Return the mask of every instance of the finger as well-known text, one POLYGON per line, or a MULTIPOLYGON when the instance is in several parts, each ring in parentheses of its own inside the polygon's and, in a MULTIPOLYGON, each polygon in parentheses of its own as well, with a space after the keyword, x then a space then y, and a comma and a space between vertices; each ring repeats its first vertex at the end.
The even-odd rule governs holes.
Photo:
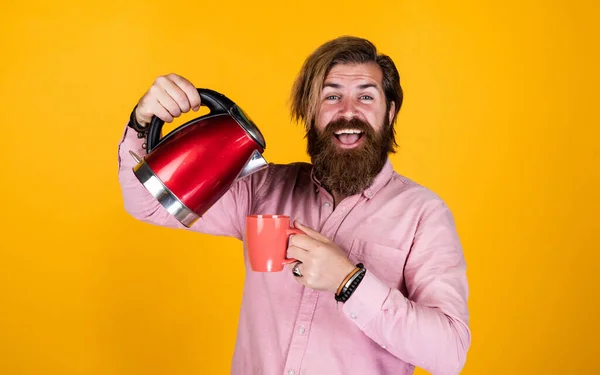
MULTIPOLYGON (((176 103, 178 108, 173 110, 179 111, 179 114, 177 115, 170 111, 175 117, 179 116, 181 113, 185 113, 189 111, 191 106, 187 97, 186 93, 169 77, 159 81, 159 85, 170 98, 176 103)), ((166 108, 169 110, 171 108, 166 108)))
POLYGON ((175 118, 181 115, 181 109, 175 101, 167 92, 162 89, 158 88, 155 93, 158 103, 160 108, 161 106, 165 110, 174 118, 175 118))
MULTIPOLYGON (((287 257, 295 259, 301 262, 305 262, 308 258, 309 256, 307 251, 301 248, 294 246, 290 246, 287 250, 287 257)), ((293 262, 292 265, 294 264, 293 262)))
POLYGON ((289 241, 290 245, 303 249, 306 251, 311 251, 320 246, 324 243, 307 235, 296 234, 296 235, 291 236, 289 241))
POLYGON ((294 222, 296 228, 300 229, 301 230, 306 233, 306 235, 313 239, 317 240, 321 242, 329 242, 329 239, 318 232, 302 224, 297 221, 294 222))
MULTIPOLYGON (((155 116, 168 123, 172 122, 174 119, 173 115, 163 106, 159 100, 161 89, 157 87, 153 86, 150 91, 148 96, 146 100, 147 104, 148 110, 145 111, 148 112, 153 116, 155 116)), ((150 119, 152 118, 148 119, 148 123, 152 120, 150 119)), ((163 100, 169 100, 167 98, 163 100)))
POLYGON ((156 117, 160 118, 162 120, 167 123, 171 123, 174 119, 174 118, 160 103, 156 103, 156 107, 153 111, 156 117))
POLYGON ((167 80, 164 84, 163 88, 168 95, 176 102, 181 113, 185 113, 189 111, 191 107, 190 103, 186 94, 175 82, 171 80, 167 80))
POLYGON ((197 89, 191 82, 184 78, 176 74, 170 74, 169 77, 184 93, 190 106, 194 111, 198 110, 201 104, 201 99, 197 89))

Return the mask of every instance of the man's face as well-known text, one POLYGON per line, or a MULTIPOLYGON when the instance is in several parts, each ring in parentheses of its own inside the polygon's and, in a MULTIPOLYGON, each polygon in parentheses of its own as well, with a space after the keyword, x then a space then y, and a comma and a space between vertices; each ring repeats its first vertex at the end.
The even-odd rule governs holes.
POLYGON ((390 124, 394 111, 394 103, 387 112, 386 101, 382 86, 382 72, 375 63, 368 64, 338 64, 331 69, 325 80, 315 124, 308 132, 308 152, 316 169, 317 176, 326 187, 344 196, 352 195, 360 192, 370 185, 385 163, 393 136, 390 124))

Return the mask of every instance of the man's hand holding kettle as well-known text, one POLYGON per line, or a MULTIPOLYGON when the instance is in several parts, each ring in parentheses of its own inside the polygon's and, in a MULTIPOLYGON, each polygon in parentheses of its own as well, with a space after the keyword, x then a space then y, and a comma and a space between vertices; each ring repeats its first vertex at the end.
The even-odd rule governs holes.
POLYGON ((142 96, 137 105, 135 112, 135 116, 138 123, 144 127, 149 125, 153 116, 156 116, 165 122, 170 123, 182 114, 191 110, 198 111, 201 104, 201 100, 198 92, 195 86, 188 80, 176 74, 172 73, 167 75, 157 77, 148 91, 142 96))
POLYGON ((262 155, 266 147, 265 139, 258 128, 239 106, 223 94, 208 88, 198 88, 186 79, 175 74, 158 77, 131 112, 128 126, 137 132, 138 140, 131 143, 136 149, 129 152, 137 163, 132 170, 137 179, 162 206, 183 225, 188 228, 228 191, 238 179, 268 167, 268 163, 262 155), (208 114, 195 118, 163 135, 163 125, 174 120, 190 110, 198 111, 201 105, 209 110, 208 114), (140 156, 135 153, 145 153, 140 156))

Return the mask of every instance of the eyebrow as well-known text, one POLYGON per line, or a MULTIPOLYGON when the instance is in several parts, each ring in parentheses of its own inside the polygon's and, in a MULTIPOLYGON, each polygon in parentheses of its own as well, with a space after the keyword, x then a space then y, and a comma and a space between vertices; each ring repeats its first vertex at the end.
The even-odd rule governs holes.
MULTIPOLYGON (((377 89, 378 87, 379 86, 373 83, 368 83, 366 84, 362 84, 357 87, 362 90, 363 90, 367 88, 373 88, 377 89)), ((339 84, 333 83, 325 83, 323 87, 323 88, 328 87, 334 88, 337 89, 341 89, 343 86, 339 84)))

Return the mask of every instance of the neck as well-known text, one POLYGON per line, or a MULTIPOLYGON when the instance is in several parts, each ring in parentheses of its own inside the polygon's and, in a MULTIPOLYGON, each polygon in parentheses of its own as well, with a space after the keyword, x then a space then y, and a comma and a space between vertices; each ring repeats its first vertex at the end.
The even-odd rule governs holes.
POLYGON ((336 192, 334 192, 332 193, 334 200, 334 208, 337 207, 337 206, 342 200, 346 198, 347 197, 336 192))

